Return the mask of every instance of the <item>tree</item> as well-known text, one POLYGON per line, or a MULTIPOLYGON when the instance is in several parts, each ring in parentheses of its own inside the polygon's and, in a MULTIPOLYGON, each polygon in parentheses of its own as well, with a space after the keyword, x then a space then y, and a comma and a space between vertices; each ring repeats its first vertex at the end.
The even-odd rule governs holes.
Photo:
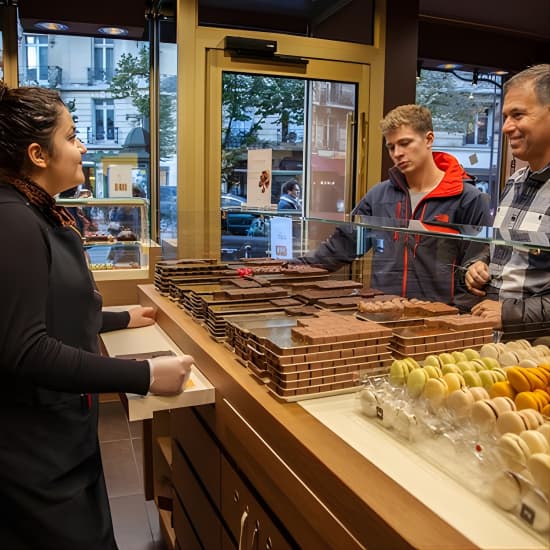
POLYGON ((228 148, 236 141, 238 145, 245 146, 255 143, 257 132, 262 128, 268 117, 275 115, 274 122, 281 124, 282 142, 287 141, 289 124, 303 124, 304 116, 304 97, 305 89, 303 80, 277 77, 258 76, 227 72, 223 74, 222 87, 223 126, 222 131, 222 148, 228 148), (234 127, 237 122, 252 122, 247 130, 239 135, 235 135, 234 127))
MULTIPOLYGON (((469 92, 471 88, 456 77, 452 73, 437 71, 423 70, 420 79, 417 83, 416 92, 416 102, 427 107, 431 110, 435 130, 440 131, 464 134, 467 130, 467 126, 475 117, 476 113, 488 107, 482 95, 474 95, 469 92)), ((484 83, 480 83, 479 88, 483 87, 484 83)))
MULTIPOLYGON (((142 46, 137 55, 126 53, 122 54, 117 64, 115 74, 111 82, 109 90, 115 100, 129 97, 142 118, 144 127, 149 127, 150 100, 148 84, 149 80, 149 53, 148 48, 142 46)), ((175 93, 170 78, 164 81, 161 80, 161 86, 159 102, 160 117, 159 124, 160 157, 164 159, 176 154, 175 109, 175 93)))

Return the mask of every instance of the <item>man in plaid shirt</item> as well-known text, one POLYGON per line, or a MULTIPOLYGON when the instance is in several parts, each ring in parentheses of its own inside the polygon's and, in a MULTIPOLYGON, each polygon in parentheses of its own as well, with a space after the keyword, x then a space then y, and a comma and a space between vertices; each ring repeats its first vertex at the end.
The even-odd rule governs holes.
POLYGON ((540 327, 547 327, 550 335, 550 253, 548 249, 550 238, 550 64, 541 64, 527 69, 511 78, 504 86, 503 121, 503 133, 508 137, 511 149, 515 157, 527 162, 528 166, 517 171, 507 183, 493 224, 498 230, 495 235, 510 240, 539 244, 547 250, 530 247, 491 245, 485 257, 481 257, 469 266, 465 279, 466 286, 473 295, 488 297, 472 308, 472 313, 493 320, 495 329, 508 329, 521 324, 525 331, 533 323, 540 327))

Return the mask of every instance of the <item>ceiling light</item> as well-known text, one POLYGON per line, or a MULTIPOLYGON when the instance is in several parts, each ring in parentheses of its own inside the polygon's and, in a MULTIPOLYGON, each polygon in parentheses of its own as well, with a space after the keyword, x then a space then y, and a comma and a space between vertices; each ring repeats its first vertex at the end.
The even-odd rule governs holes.
POLYGON ((34 24, 35 27, 42 30, 53 31, 65 31, 69 30, 69 26, 68 26, 64 24, 53 22, 38 22, 34 24))
POLYGON ((117 27, 102 27, 98 29, 100 33, 113 36, 123 36, 128 34, 128 30, 123 28, 117 27))
POLYGON ((446 63, 438 65, 437 64, 437 68, 441 69, 450 70, 457 69, 461 67, 461 65, 460 64, 450 63, 446 63))
POLYGON ((509 72, 510 71, 502 70, 496 70, 489 73, 491 74, 499 76, 503 76, 508 74, 509 72))

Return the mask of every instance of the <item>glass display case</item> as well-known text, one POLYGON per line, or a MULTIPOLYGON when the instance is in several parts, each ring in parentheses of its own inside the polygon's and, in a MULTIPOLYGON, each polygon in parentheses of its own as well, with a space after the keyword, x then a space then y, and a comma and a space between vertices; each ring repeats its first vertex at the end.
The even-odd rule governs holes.
MULTIPOLYGON (((524 431, 535 432, 523 437, 537 439, 544 454, 550 448, 540 427, 550 428, 550 396, 547 390, 550 379, 550 232, 546 225, 537 231, 454 225, 437 221, 404 223, 373 217, 350 218, 341 222, 243 208, 239 211, 261 221, 262 231, 247 231, 246 241, 261 243, 259 258, 243 253, 232 261, 185 259, 157 264, 155 278, 156 306, 177 307, 186 313, 183 324, 199 323, 210 346, 223 345, 224 361, 204 374, 218 376, 221 368, 239 377, 244 364, 255 386, 247 391, 259 393, 262 407, 272 407, 263 394, 273 396, 273 418, 285 418, 296 409, 277 409, 295 402, 365 458, 356 486, 371 488, 372 473, 367 473, 369 462, 394 481, 394 497, 402 488, 480 548, 546 548, 550 524, 546 476, 538 476, 538 461, 530 465, 530 449, 515 463, 506 452, 505 442, 518 441, 524 431), (465 287, 464 273, 476 258, 488 259, 491 276, 481 296, 475 296, 465 287), (505 303, 504 326, 497 330, 496 317, 472 314, 478 303, 488 298, 495 304, 505 303), (473 519, 481 518, 479 530, 471 530, 473 519)), ((245 418, 259 433, 265 426, 254 418, 245 418)), ((342 473, 348 470, 349 454, 342 450, 342 473)), ((275 448, 276 443, 267 429, 261 435, 275 448)), ((228 385, 225 380, 218 385, 221 396, 228 385)), ((444 546, 443 537, 430 546, 444 546)), ((196 338, 195 326, 185 330, 196 338)), ((202 339, 195 348, 205 350, 202 339)), ((385 487, 379 494, 391 497, 385 487)), ((282 456, 289 464, 294 457, 282 456)), ((377 511, 385 505, 376 501, 377 511)))
POLYGON ((536 231, 527 231, 504 228, 458 225, 436 221, 422 222, 417 220, 405 221, 367 216, 349 217, 343 222, 319 218, 308 218, 271 210, 244 209, 231 209, 232 214, 241 210, 254 218, 254 227, 261 225, 261 231, 249 231, 232 255, 223 256, 227 249, 222 238, 222 259, 241 260, 264 256, 294 264, 302 262, 359 279, 364 285, 380 290, 389 295, 451 303, 457 306, 461 312, 468 312, 477 303, 486 298, 496 300, 506 296, 505 330, 497 338, 514 338, 550 336, 550 229, 542 227, 536 231), (491 266, 491 277, 483 289, 485 296, 475 296, 466 287, 464 278, 468 266, 477 259, 490 260, 505 264, 503 271, 498 271, 496 264, 491 266), (351 266, 351 271, 338 271, 345 266, 351 266), (528 272, 526 281, 524 270, 528 272), (510 316, 511 309, 516 313, 510 316), (530 308, 528 302, 535 305, 530 308))
POLYGON ((103 199, 89 198, 67 199, 57 199, 58 204, 65 206, 71 213, 75 219, 77 227, 82 236, 84 246, 89 258, 91 269, 97 272, 117 270, 134 270, 147 269, 149 264, 149 249, 150 245, 148 221, 148 212, 149 204, 146 199, 138 198, 103 199))

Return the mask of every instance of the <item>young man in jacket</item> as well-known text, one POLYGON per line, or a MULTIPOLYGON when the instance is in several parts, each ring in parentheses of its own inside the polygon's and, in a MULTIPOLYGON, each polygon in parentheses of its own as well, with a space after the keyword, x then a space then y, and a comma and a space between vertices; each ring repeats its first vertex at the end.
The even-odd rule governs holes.
POLYGON ((507 330, 519 325, 528 329, 531 322, 544 327, 550 335, 550 253, 547 248, 550 243, 550 64, 541 64, 522 71, 505 83, 504 92, 502 133, 508 137, 512 152, 515 157, 528 163, 527 167, 521 169, 512 175, 505 188, 495 218, 494 225, 504 236, 513 239, 516 235, 522 239, 536 234, 537 242, 546 242, 546 249, 492 245, 476 262, 472 262, 465 277, 466 285, 474 295, 485 296, 490 288, 493 299, 484 299, 472 309, 472 313, 494 320, 494 328, 507 330))
POLYGON ((318 249, 297 261, 314 265, 319 265, 333 271, 350 262, 369 249, 373 249, 371 287, 387 293, 454 304, 468 310, 474 302, 458 281, 454 271, 469 257, 467 244, 462 239, 451 239, 422 233, 423 229, 447 233, 458 233, 457 226, 485 226, 491 223, 488 196, 479 191, 455 158, 448 154, 432 151, 434 136, 431 113, 427 108, 417 105, 403 105, 391 110, 381 122, 381 128, 387 149, 394 165, 389 172, 389 179, 372 187, 352 211, 352 216, 368 216, 377 218, 382 226, 420 229, 419 233, 369 230, 366 236, 364 249, 358 251, 356 232, 351 226, 339 227, 318 249))

